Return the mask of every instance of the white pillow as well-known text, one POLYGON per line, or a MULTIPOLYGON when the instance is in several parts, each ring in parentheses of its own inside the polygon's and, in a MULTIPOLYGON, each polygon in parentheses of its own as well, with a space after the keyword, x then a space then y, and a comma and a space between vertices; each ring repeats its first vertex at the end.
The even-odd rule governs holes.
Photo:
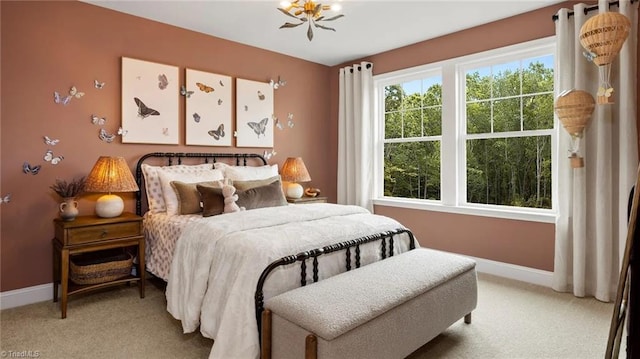
POLYGON ((259 166, 231 166, 227 164, 216 162, 214 165, 216 169, 222 170, 225 178, 231 179, 233 181, 242 181, 261 180, 280 175, 278 174, 278 164, 259 166))
POLYGON ((167 215, 175 215, 179 214, 179 203, 178 198, 171 184, 172 181, 179 181, 185 183, 194 183, 216 181, 223 180, 224 178, 222 171, 216 169, 204 170, 196 172, 187 172, 187 173, 168 171, 164 169, 157 169, 161 185, 167 215))
POLYGON ((162 191, 162 188, 157 170, 162 169, 169 172, 182 173, 191 173, 209 170, 210 172, 213 168, 211 163, 206 164, 194 165, 155 166, 144 164, 141 165, 145 183, 145 189, 148 205, 148 210, 153 213, 164 212, 166 208, 162 191))

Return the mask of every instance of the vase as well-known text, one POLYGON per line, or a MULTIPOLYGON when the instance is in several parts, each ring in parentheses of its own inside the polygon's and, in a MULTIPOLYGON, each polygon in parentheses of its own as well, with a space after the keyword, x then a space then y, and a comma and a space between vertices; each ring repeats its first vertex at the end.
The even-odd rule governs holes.
POLYGON ((59 207, 60 209, 60 217, 65 221, 73 221, 78 214, 78 204, 74 197, 70 197, 68 198, 64 198, 64 202, 60 203, 59 207))

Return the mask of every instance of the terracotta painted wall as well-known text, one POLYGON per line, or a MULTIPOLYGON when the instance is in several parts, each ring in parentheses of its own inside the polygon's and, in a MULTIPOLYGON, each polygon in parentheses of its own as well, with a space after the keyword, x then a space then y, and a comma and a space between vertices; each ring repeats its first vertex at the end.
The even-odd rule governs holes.
MULTIPOLYGON (((335 135, 326 124, 332 121, 328 107, 330 69, 325 66, 139 18, 80 2, 17 2, 1 1, 1 72, 2 80, 0 194, 12 193, 12 203, 0 205, 1 229, 1 283, 0 292, 51 282, 51 240, 53 236, 53 219, 58 216, 58 198, 49 188, 56 178, 69 180, 87 174, 100 155, 124 156, 133 170, 138 158, 145 153, 159 151, 192 152, 261 152, 265 149, 222 147, 184 146, 184 100, 180 99, 181 145, 156 145, 122 144, 119 139, 110 145, 98 139, 98 128, 89 121, 92 113, 107 117, 106 130, 115 132, 120 124, 120 65, 122 56, 179 66, 182 81, 186 67, 246 79, 265 82, 280 75, 288 84, 275 92, 275 113, 283 119, 291 111, 296 119, 294 129, 275 130, 275 148, 278 153, 271 162, 281 165, 287 156, 303 156, 314 183, 334 202, 336 190, 336 167, 332 156, 325 156, 326 149, 335 147, 335 135), (73 100, 69 106, 56 105, 53 100, 53 91, 66 92, 72 84, 87 94, 82 98, 73 100), (48 148, 65 158, 60 164, 53 166, 42 159, 48 148), (38 175, 23 174, 22 165, 25 161, 43 166, 38 175), (61 141, 52 148, 43 143, 44 134, 61 141), (107 83, 100 92, 92 87, 94 78, 107 83)), ((89 195, 80 199, 80 214, 92 214, 97 195, 89 195)), ((134 211, 134 194, 125 194, 125 210, 134 211)))
MULTIPOLYGON (((422 245, 487 259, 551 271, 554 263, 554 232, 555 228, 553 224, 490 218, 398 208, 385 206, 374 206, 377 213, 393 217, 413 230, 422 245)), ((574 2, 566 2, 527 13, 397 49, 362 59, 372 62, 375 75, 458 57, 554 35, 556 29, 551 17, 562 7, 572 7, 574 2)), ((337 98, 331 98, 331 109, 335 114, 338 110, 337 98)), ((338 85, 337 75, 332 80, 331 86, 337 93, 338 85)), ((340 68, 357 62, 353 61, 333 68, 335 74, 340 68)), ((452 121, 455 119, 444 119, 444 121, 452 121)))

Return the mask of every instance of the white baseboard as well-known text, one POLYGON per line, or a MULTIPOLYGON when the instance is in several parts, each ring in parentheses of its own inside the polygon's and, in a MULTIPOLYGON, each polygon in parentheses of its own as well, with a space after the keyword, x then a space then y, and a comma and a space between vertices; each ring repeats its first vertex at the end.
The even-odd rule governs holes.
MULTIPOLYGON (((552 281, 552 272, 516 265, 484 259, 482 258, 468 257, 476 261, 476 270, 479 272, 521 281, 547 287, 551 287, 552 281)), ((53 298, 52 287, 52 283, 9 291, 0 293, 0 309, 6 309, 54 299, 53 298)))
POLYGON ((0 293, 0 309, 5 309, 12 308, 49 300, 53 300, 53 283, 47 283, 49 284, 44 284, 0 293))
POLYGON ((522 266, 501 262, 494 261, 486 259, 466 256, 476 261, 476 268, 477 272, 485 273, 506 278, 517 280, 551 288, 553 273, 551 272, 528 267, 522 266))

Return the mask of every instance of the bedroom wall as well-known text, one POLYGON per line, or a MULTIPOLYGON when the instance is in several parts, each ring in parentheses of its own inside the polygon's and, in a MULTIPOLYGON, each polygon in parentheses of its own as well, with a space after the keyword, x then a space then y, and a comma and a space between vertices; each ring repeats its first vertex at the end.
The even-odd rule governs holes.
MULTIPOLYGON (((409 209, 377 205, 374 212, 395 218, 412 230, 422 245, 491 260, 549 271, 553 271, 554 259, 554 224, 502 219, 409 209)), ((373 63, 374 75, 385 73, 462 56, 554 35, 555 27, 552 17, 561 7, 572 7, 574 2, 566 2, 516 16, 372 56, 362 59, 373 63)), ((337 113, 338 109, 337 98, 331 98, 331 113, 337 113)), ((333 76, 331 86, 334 92, 338 92, 338 78, 333 76)), ((339 68, 361 61, 359 60, 333 67, 334 74, 338 72, 339 68)))
MULTIPOLYGON (((98 128, 89 121, 92 113, 107 116, 106 129, 112 134, 120 125, 120 65, 122 56, 178 66, 183 81, 185 67, 263 82, 280 75, 288 84, 275 92, 275 112, 282 119, 291 111, 295 116, 295 128, 275 131, 275 148, 278 154, 269 162, 281 165, 288 156, 302 156, 316 185, 334 202, 336 190, 335 146, 330 145, 336 136, 327 125, 331 115, 328 109, 330 69, 325 66, 166 25, 80 2, 24 2, 2 1, 0 5, 1 25, 2 79, 0 194, 12 193, 11 203, 0 205, 1 269, 0 288, 2 292, 51 282, 51 241, 54 230, 52 220, 58 216, 59 199, 49 187, 56 178, 68 180, 87 174, 100 155, 124 156, 133 170, 139 156, 149 152, 261 152, 265 149, 223 147, 184 146, 184 123, 180 125, 181 134, 180 145, 122 144, 119 138, 110 145, 98 139, 98 128), (53 91, 66 92, 72 84, 87 94, 82 99, 74 99, 69 106, 54 104, 53 91), (42 159, 48 148, 65 158, 55 167, 42 159), (24 161, 43 166, 38 175, 23 174, 22 167, 24 161), (57 146, 49 147, 43 141, 44 135, 61 140, 57 146), (93 86, 94 78, 107 83, 99 92, 93 86)), ((87 195, 80 199, 80 215, 92 214, 97 195, 87 195)), ((134 212, 134 194, 125 194, 125 210, 134 212)), ((184 119, 184 101, 180 99, 180 118, 184 119)))

